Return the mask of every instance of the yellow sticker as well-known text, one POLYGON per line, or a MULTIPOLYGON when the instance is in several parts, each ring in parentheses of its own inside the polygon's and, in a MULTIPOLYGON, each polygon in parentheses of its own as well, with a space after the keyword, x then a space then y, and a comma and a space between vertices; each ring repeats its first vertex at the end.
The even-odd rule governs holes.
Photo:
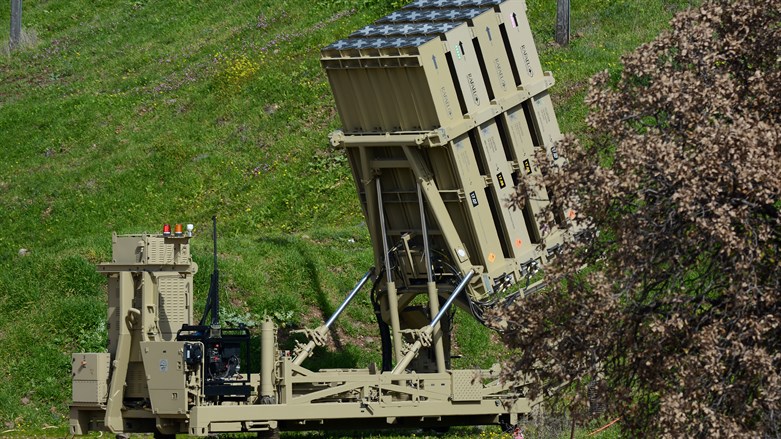
POLYGON ((502 173, 498 173, 497 176, 497 178, 500 188, 502 188, 506 187, 506 183, 505 181, 502 173))
POLYGON ((488 256, 488 261, 492 263, 496 260, 496 255, 493 253, 489 253, 488 256))

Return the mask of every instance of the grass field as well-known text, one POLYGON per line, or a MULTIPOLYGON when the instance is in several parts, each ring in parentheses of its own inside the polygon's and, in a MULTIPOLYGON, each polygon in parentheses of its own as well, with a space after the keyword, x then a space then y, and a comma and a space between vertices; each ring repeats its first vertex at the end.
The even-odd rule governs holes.
MULTIPOLYGON (((315 326, 333 311, 341 298, 373 262, 367 233, 344 154, 330 147, 326 135, 339 126, 329 86, 319 63, 319 49, 400 6, 392 0, 233 1, 28 0, 24 2, 25 47, 13 54, 0 50, 0 352, 0 432, 18 435, 64 433, 70 389, 70 352, 102 350, 105 342, 106 281, 92 267, 111 258, 111 233, 157 232, 163 223, 190 222, 196 224, 195 254, 202 271, 196 278, 197 310, 202 306, 210 264, 209 220, 216 213, 220 222, 220 256, 225 310, 234 320, 257 321, 269 314, 283 327, 315 326)), ((694 3, 686 0, 573 0, 573 41, 567 49, 552 45, 555 0, 526 0, 544 67, 555 74, 554 102, 563 131, 582 133, 588 77, 600 70, 620 71, 620 55, 657 36, 674 12, 694 3)), ((338 322, 339 350, 332 349, 317 366, 356 366, 379 360, 379 340, 367 296, 362 296, 338 322)), ((485 366, 502 357, 503 350, 490 333, 461 311, 456 319, 456 367, 485 366)), ((0 35, 8 36, 10 9, 0 7, 0 35)), ((466 430, 461 437, 487 437, 491 433, 466 430)))

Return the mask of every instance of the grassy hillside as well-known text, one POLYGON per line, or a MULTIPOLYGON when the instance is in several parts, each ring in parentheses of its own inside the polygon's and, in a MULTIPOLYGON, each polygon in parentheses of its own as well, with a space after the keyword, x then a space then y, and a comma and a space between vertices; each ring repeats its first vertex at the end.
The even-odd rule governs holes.
MULTIPOLYGON (((196 293, 200 304, 208 285, 210 261, 209 218, 216 213, 220 219, 220 255, 225 311, 236 319, 257 321, 266 313, 286 327, 314 326, 327 317, 372 261, 367 234, 344 155, 329 146, 327 134, 339 126, 330 89, 319 64, 319 49, 400 6, 391 0, 131 1, 25 0, 23 22, 31 44, 12 55, 0 54, 0 352, 0 428, 28 431, 65 424, 70 393, 70 352, 101 350, 105 340, 105 281, 92 267, 110 258, 111 233, 157 232, 163 223, 192 222, 201 236, 192 243, 202 273, 196 277, 196 293)), ((575 132, 583 130, 586 110, 582 102, 589 76, 602 69, 619 70, 619 55, 656 36, 675 11, 687 6, 688 0, 573 0, 573 43, 566 50, 551 45, 555 8, 553 0, 527 0, 530 18, 545 68, 554 72, 558 82, 553 91, 562 129, 575 132)), ((367 296, 361 297, 340 320, 336 346, 324 356, 323 365, 350 366, 378 360, 379 344, 367 296)), ((459 366, 485 365, 503 353, 490 334, 461 312, 456 323, 456 352, 463 355, 459 366)), ((8 36, 10 9, 0 6, 0 36, 8 36)))

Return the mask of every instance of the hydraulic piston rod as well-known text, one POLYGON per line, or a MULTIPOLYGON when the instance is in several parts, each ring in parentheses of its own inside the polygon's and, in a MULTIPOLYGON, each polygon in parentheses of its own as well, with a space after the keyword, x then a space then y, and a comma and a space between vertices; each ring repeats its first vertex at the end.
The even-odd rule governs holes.
POLYGON ((319 344, 316 340, 322 340, 327 333, 330 327, 349 304, 366 283, 367 283, 374 271, 372 267, 362 278, 345 299, 330 318, 322 325, 314 330, 314 339, 311 339, 296 357, 293 361, 294 364, 299 365, 311 354, 315 346, 319 344))
MULTIPOLYGON (((431 258, 431 254, 425 210, 423 200, 423 194, 420 181, 417 185, 417 192, 423 238, 424 252, 427 276, 427 289, 430 312, 436 315, 439 311, 439 299, 436 282, 434 282, 431 258)), ((446 365, 442 335, 443 336, 440 325, 433 325, 433 339, 435 358, 438 372, 443 373, 446 371, 446 365)))
POLYGON ((392 371, 393 374, 399 374, 403 372, 409 364, 418 354, 423 344, 421 337, 431 337, 434 331, 434 328, 449 309, 457 297, 466 287, 474 275, 475 271, 469 270, 434 318, 428 325, 422 328, 420 336, 409 349, 404 357, 397 364, 392 371))
POLYGON ((326 329, 330 327, 353 299, 355 296, 366 283, 370 278, 374 271, 374 267, 369 270, 365 274, 355 287, 348 295, 347 297, 338 308, 325 324, 326 329))

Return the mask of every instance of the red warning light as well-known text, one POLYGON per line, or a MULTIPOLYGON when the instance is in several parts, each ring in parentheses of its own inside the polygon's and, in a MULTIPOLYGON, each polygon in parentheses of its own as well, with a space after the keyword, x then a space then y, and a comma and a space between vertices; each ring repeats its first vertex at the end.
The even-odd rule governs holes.
POLYGON ((171 229, 170 225, 166 223, 163 227, 163 236, 167 236, 166 237, 171 235, 171 229))

